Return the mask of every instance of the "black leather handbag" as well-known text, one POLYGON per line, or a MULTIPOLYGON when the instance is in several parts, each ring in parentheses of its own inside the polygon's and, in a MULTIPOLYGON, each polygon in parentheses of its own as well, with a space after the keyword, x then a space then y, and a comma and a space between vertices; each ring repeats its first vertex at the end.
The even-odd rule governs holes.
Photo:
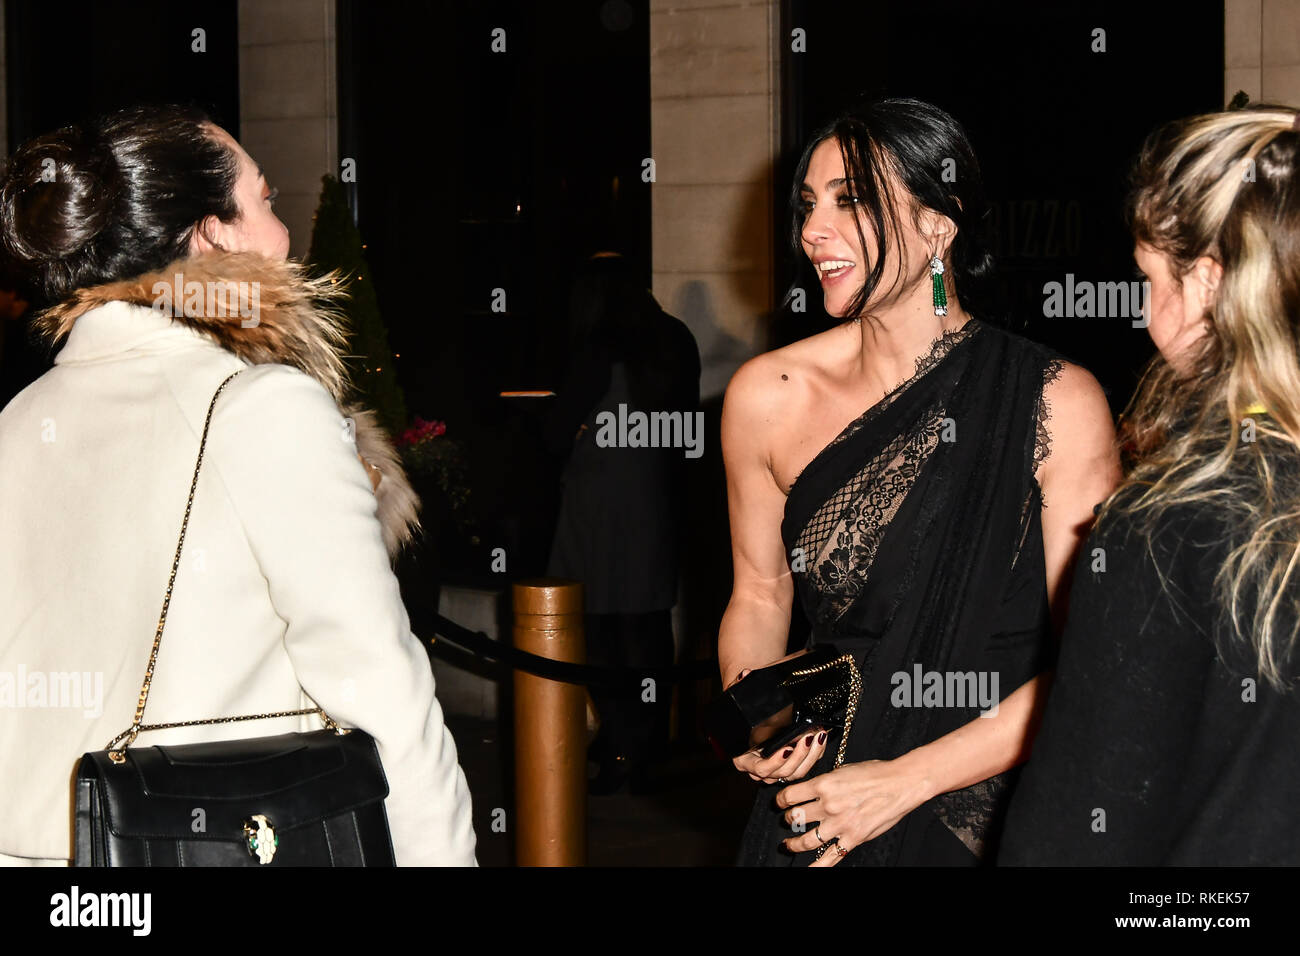
POLYGON ((209 405, 177 549, 133 723, 102 751, 84 754, 75 775, 75 866, 393 866, 395 861, 384 803, 389 789, 374 739, 360 730, 341 728, 319 708, 149 725, 142 722, 216 400, 237 372, 223 380, 209 405), (138 733, 175 727, 314 714, 319 714, 327 729, 238 740, 130 748, 138 733))

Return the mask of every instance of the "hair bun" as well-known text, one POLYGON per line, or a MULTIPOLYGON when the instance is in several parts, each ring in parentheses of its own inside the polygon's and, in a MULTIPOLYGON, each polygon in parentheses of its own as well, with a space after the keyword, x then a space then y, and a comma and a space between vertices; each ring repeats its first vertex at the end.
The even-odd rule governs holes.
POLYGON ((194 229, 210 215, 227 224, 239 220, 240 206, 234 191, 241 171, 240 156, 215 134, 216 127, 202 110, 188 105, 148 104, 109 112, 33 139, 15 150, 0 181, 0 252, 8 252, 13 273, 29 286, 39 308, 62 301, 79 289, 120 280, 154 270, 189 255, 194 229))
POLYGON ((11 257, 23 264, 40 264, 74 255, 84 249, 109 224, 122 184, 116 161, 107 146, 79 126, 70 126, 27 142, 10 159, 0 186, 0 241, 11 257))

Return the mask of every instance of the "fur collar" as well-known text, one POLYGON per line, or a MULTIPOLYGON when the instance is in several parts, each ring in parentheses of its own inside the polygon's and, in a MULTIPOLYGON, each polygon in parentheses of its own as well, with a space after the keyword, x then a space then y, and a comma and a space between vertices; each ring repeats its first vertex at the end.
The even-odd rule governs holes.
POLYGON ((341 303, 348 293, 336 275, 310 279, 299 262, 274 260, 252 253, 218 253, 177 261, 157 271, 129 279, 79 289, 65 301, 39 314, 33 321, 34 332, 52 343, 65 338, 79 316, 115 300, 158 309, 159 296, 153 291, 159 282, 173 289, 191 282, 224 284, 215 288, 240 288, 230 283, 256 283, 258 298, 257 324, 246 328, 237 310, 230 316, 218 315, 206 296, 189 306, 182 300, 172 301, 172 320, 190 327, 250 364, 278 363, 290 365, 313 377, 334 397, 343 417, 354 419, 357 451, 383 474, 376 493, 385 546, 393 560, 420 530, 418 515, 420 501, 407 480, 397 452, 373 412, 348 399, 350 388, 343 359, 347 325, 341 303))

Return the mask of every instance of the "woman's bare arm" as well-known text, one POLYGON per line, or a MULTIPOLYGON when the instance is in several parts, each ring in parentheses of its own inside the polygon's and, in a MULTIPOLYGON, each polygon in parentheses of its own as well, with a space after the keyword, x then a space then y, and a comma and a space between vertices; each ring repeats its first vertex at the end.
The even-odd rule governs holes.
MULTIPOLYGON (((1085 369, 1067 363, 1059 377, 1045 388, 1044 397, 1053 413, 1047 423, 1052 446, 1039 474, 1043 495, 1042 522, 1047 589, 1056 631, 1063 629, 1068 601, 1069 575, 1079 548, 1086 538, 1094 517, 1093 509, 1111 493, 1121 479, 1118 452, 1109 407, 1097 381, 1085 369)), ((994 717, 978 718, 906 756, 927 766, 934 794, 964 788, 1027 760, 1050 684, 1048 675, 1039 675, 1005 698, 994 717)))
POLYGON ((1055 631, 1062 634, 1068 610, 1070 575, 1078 549, 1087 537, 1094 518, 1094 509, 1116 489, 1122 477, 1113 420, 1103 392, 1093 376, 1081 367, 1066 364, 1059 378, 1045 388, 1044 397, 1052 411, 1047 423, 1051 446, 1039 476, 1044 498, 1042 518, 1047 584, 1055 631))
POLYGON ((722 449, 726 474, 733 561, 733 591, 719 628, 719 664, 724 688, 736 682, 742 670, 763 667, 785 656, 793 599, 793 584, 780 533, 786 498, 773 476, 767 449, 779 409, 773 408, 773 390, 765 387, 765 355, 745 364, 734 376, 725 395, 721 426, 722 449))
MULTIPOLYGON (((726 393, 722 423, 723 456, 726 470, 733 557, 733 592, 719 628, 719 662, 723 687, 729 687, 749 670, 766 666, 785 656, 793 601, 793 584, 780 532, 786 499, 774 476, 769 448, 774 436, 780 435, 781 416, 792 414, 787 393, 773 386, 777 372, 769 354, 750 361, 736 373, 726 393)), ((753 750, 735 759, 735 766, 757 780, 768 782, 801 778, 824 753, 826 734, 812 732, 766 760, 753 750)))

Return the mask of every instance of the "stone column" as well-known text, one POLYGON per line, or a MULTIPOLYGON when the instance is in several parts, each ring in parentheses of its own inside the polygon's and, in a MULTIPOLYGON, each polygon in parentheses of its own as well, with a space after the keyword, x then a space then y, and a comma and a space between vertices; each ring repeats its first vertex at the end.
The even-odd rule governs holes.
POLYGON ((772 311, 772 175, 779 142, 779 0, 650 0, 651 152, 657 177, 652 189, 652 292, 667 311, 683 320, 695 334, 702 360, 701 396, 706 400, 721 393, 735 368, 762 347, 766 315, 772 311))
POLYGON ((275 210, 291 231, 291 257, 304 257, 309 247, 312 223, 324 173, 339 174, 336 79, 335 0, 239 0, 238 15, 241 144, 262 165, 272 187, 279 190, 275 210))
POLYGON ((1244 90, 1252 101, 1267 102, 1300 107, 1300 0, 1225 0, 1225 104, 1239 90, 1244 90))

